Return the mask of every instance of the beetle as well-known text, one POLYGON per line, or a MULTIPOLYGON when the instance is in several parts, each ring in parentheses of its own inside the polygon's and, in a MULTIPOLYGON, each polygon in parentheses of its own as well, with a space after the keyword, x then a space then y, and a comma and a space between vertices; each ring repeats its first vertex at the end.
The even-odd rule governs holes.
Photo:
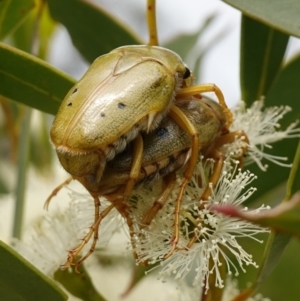
POLYGON ((90 191, 99 184, 106 162, 111 159, 125 148, 127 143, 132 140, 142 131, 149 131, 156 127, 169 110, 177 90, 183 85, 183 80, 190 76, 190 72, 177 54, 165 48, 145 45, 146 46, 126 46, 118 48, 96 59, 82 78, 68 93, 64 99, 54 120, 50 133, 50 137, 61 163, 65 170, 73 176, 85 179, 86 188, 90 191))
MULTIPOLYGON (((158 126, 164 116, 168 114, 193 137, 192 155, 186 177, 190 178, 198 156, 198 143, 197 134, 182 113, 178 115, 175 104, 177 100, 203 92, 211 91, 215 92, 221 104, 225 106, 223 96, 219 88, 212 84, 208 84, 197 86, 189 86, 191 82, 191 73, 177 54, 168 49, 156 46, 140 45, 142 46, 123 46, 97 58, 82 78, 68 93, 63 101, 55 118, 50 133, 51 141, 55 148, 60 162, 66 171, 70 173, 72 177, 80 181, 91 194, 97 190, 107 161, 112 160, 116 154, 122 152, 128 143, 135 139, 133 160, 131 176, 126 186, 124 194, 128 199, 132 190, 140 169, 143 149, 142 140, 138 133, 144 131, 149 132, 158 126)), ((229 127, 230 120, 226 126, 229 127)))
MULTIPOLYGON (((165 179, 166 187, 162 194, 164 197, 159 199, 144 217, 143 224, 149 225, 154 216, 167 200, 168 194, 175 183, 174 172, 186 165, 193 145, 190 135, 175 122, 170 116, 166 116, 157 128, 151 132, 142 134, 144 149, 141 161, 141 165, 135 185, 138 185, 150 182, 160 178, 165 179)), ((96 190, 92 191, 92 195, 103 196, 112 202, 112 205, 100 213, 99 208, 100 205, 98 197, 94 197, 95 203, 95 221, 89 232, 80 245, 69 252, 68 260, 62 267, 67 268, 73 261, 94 233, 94 237, 91 249, 85 256, 75 263, 76 268, 93 252, 98 238, 98 228, 102 220, 109 212, 112 208, 116 207, 127 220, 129 227, 131 223, 126 202, 124 203, 123 193, 129 180, 133 159, 132 153, 134 148, 133 143, 130 143, 122 153, 116 155, 114 159, 108 162, 100 182, 96 190)), ((221 137, 223 139, 232 133, 227 133, 228 118, 232 118, 226 114, 226 109, 214 101, 207 99, 201 99, 194 97, 189 97, 186 99, 181 99, 181 104, 177 108, 190 122, 192 126, 196 129, 198 138, 200 142, 200 148, 201 154, 210 157, 211 149, 215 150, 214 146, 221 137)), ((225 139, 226 143, 230 140, 225 139)), ((49 204, 50 198, 47 201, 49 204)))

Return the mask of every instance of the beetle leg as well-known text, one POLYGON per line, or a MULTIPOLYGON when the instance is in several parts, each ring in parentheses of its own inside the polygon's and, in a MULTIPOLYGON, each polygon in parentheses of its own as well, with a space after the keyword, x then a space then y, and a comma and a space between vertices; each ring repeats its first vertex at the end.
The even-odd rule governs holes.
MULTIPOLYGON (((93 242, 89 250, 88 255, 86 254, 85 256, 75 263, 75 269, 77 273, 78 271, 78 267, 94 250, 96 243, 98 239, 98 235, 100 223, 102 219, 97 224, 99 217, 101 217, 103 218, 100 213, 100 200, 98 196, 94 196, 91 194, 94 200, 94 218, 93 237, 93 242)), ((89 241, 90 237, 86 242, 85 244, 89 241)))
POLYGON ((174 228, 174 232, 172 242, 172 247, 168 254, 164 257, 165 259, 171 256, 175 250, 179 240, 179 229, 180 217, 179 219, 181 203, 185 188, 191 179, 193 174, 194 169, 198 159, 199 149, 200 146, 199 141, 198 131, 195 127, 183 112, 176 106, 172 106, 169 114, 172 119, 191 136, 192 141, 191 154, 189 161, 189 164, 184 174, 184 178, 182 183, 181 183, 179 192, 176 201, 175 217, 174 228))
POLYGON ((160 209, 167 203, 169 195, 174 187, 176 181, 176 177, 174 172, 169 174, 164 178, 163 178, 165 185, 163 192, 160 196, 154 203, 153 205, 148 211, 144 217, 141 223, 141 229, 144 228, 149 225, 160 209))
POLYGON ((52 192, 47 199, 44 204, 44 209, 48 210, 48 209, 50 202, 54 196, 56 196, 59 191, 65 186, 69 184, 73 179, 73 177, 69 177, 69 178, 55 188, 52 192))
POLYGON ((229 130, 230 125, 231 125, 233 120, 232 113, 227 106, 223 94, 219 88, 214 84, 201 84, 201 85, 185 87, 180 90, 176 96, 178 98, 184 98, 189 96, 193 96, 201 93, 210 92, 214 92, 216 95, 218 99, 220 105, 224 110, 224 111, 227 116, 227 124, 225 130, 229 130))
POLYGON ((147 0, 147 19, 149 35, 149 45, 155 46, 159 45, 158 42, 157 30, 156 23, 156 1, 154 0, 147 0))
POLYGON ((133 253, 133 255, 136 260, 138 259, 138 256, 135 250, 136 248, 134 234, 135 232, 133 226, 134 224, 130 214, 130 211, 128 205, 123 202, 116 202, 115 205, 115 207, 123 217, 124 219, 125 217, 129 230, 130 237, 133 253))
POLYGON ((130 197, 134 186, 140 174, 141 167, 142 163, 143 149, 143 139, 141 135, 138 135, 133 142, 133 156, 132 165, 130 173, 130 177, 126 184, 126 187, 124 193, 124 203, 126 203, 130 197))
MULTIPOLYGON (((209 180, 209 182, 204 191, 198 201, 202 200, 203 201, 208 200, 211 194, 212 190, 217 184, 221 174, 225 158, 224 154, 218 150, 214 150, 210 152, 210 158, 213 158, 215 161, 214 168, 209 180)), ((189 249, 195 242, 199 237, 198 237, 197 233, 197 229, 200 230, 199 227, 196 227, 193 237, 190 240, 185 249, 189 249)))
MULTIPOLYGON (((199 200, 208 200, 211 194, 212 190, 217 184, 221 174, 225 158, 224 154, 218 150, 225 144, 234 142, 237 139, 242 138, 246 143, 250 143, 249 142, 248 138, 244 131, 235 131, 223 135, 216 138, 214 145, 214 149, 209 151, 204 157, 215 159, 215 163, 213 171, 209 181, 209 185, 205 189, 199 200)), ((193 236, 185 248, 189 249, 193 245, 198 238, 196 231, 193 236)), ((244 147, 240 156, 242 157, 247 151, 246 147, 244 147)))
POLYGON ((199 147, 200 147, 198 131, 192 123, 184 113, 176 106, 172 106, 169 115, 179 126, 189 134, 192 140, 191 153, 189 160, 189 165, 187 169, 184 174, 185 179, 186 177, 187 183, 191 179, 195 166, 198 160, 199 147))
POLYGON ((81 243, 75 248, 69 251, 67 262, 61 266, 62 270, 68 268, 72 263, 73 265, 74 258, 81 252, 84 247, 88 242, 94 233, 93 241, 91 246, 88 252, 81 259, 74 263, 76 272, 78 272, 78 266, 88 257, 92 254, 95 248, 98 238, 98 229, 101 222, 104 217, 114 208, 114 204, 111 204, 111 205, 98 215, 96 222, 90 227, 90 230, 84 238, 83 238, 81 243))

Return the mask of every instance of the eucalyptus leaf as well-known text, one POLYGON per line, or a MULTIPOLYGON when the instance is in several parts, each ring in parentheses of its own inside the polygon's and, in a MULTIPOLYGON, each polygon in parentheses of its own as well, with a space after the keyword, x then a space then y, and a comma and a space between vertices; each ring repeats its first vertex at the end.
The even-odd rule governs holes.
POLYGON ((298 37, 300 37, 299 17, 300 13, 300 0, 271 0, 273 1, 265 0, 223 0, 223 1, 240 10, 246 15, 284 33, 298 37))
POLYGON ((269 236, 259 271, 256 278, 251 287, 243 291, 242 294, 248 294, 253 292, 271 273, 277 264, 291 239, 292 235, 299 237, 300 233, 300 163, 300 142, 299 142, 295 157, 293 162, 293 166, 290 173, 286 190, 286 196, 285 201, 273 209, 263 212, 255 214, 246 212, 233 206, 213 206, 212 209, 221 213, 234 217, 240 218, 264 227, 269 227, 274 229, 269 236), (295 195, 290 199, 291 194, 295 195))
MULTIPOLYGON (((37 18, 39 18, 38 42, 39 46, 39 58, 46 59, 46 55, 48 51, 49 46, 55 27, 55 23, 49 14, 48 7, 44 5, 42 8, 42 12, 41 16, 38 16, 38 10, 31 14, 19 28, 14 32, 13 37, 14 46, 24 51, 31 52, 31 51, 37 18)), ((47 116, 40 111, 38 115, 40 121, 40 125, 30 132, 30 138, 26 141, 30 140, 30 161, 39 172, 44 172, 44 175, 51 173, 51 167, 53 156, 53 149, 49 142, 49 129, 46 123, 47 116)), ((24 107, 21 107, 21 112, 24 107)), ((18 122, 14 120, 16 124, 18 122)))
POLYGON ((2 0, 0 3, 0 39, 6 38, 5 37, 20 26, 33 10, 35 7, 35 0, 2 0))
POLYGON ((288 42, 289 36, 267 26, 248 17, 244 16, 242 18, 241 41, 241 57, 240 70, 241 84, 242 98, 248 105, 266 95, 279 72, 282 65, 282 62, 288 42))
POLYGON ((300 191, 299 193, 300 185, 300 141, 294 159, 293 164, 287 183, 285 200, 270 212, 266 214, 270 216, 264 221, 267 222, 268 226, 272 226, 276 231, 272 231, 269 237, 263 257, 262 263, 256 281, 253 282, 253 289, 259 286, 271 273, 277 264, 286 248, 291 240, 292 234, 293 234, 299 237, 300 219, 299 217, 300 213, 300 191), (294 194, 292 198, 290 200, 291 194, 294 194))
POLYGON ((147 277, 147 271, 153 269, 153 265, 145 266, 140 265, 136 265, 133 269, 133 271, 131 277, 130 282, 128 286, 124 292, 122 293, 122 297, 125 298, 132 292, 141 281, 147 277))
POLYGON ((1 241, 0 242, 0 300, 10 300, 35 301, 39 300, 48 301, 60 301, 67 300, 67 295, 56 285, 54 281, 47 277, 7 245, 1 241))
POLYGON ((287 180, 286 195, 286 200, 289 200, 293 194, 300 190, 300 141, 299 139, 298 147, 296 153, 291 170, 288 181, 287 180))
POLYGON ((80 274, 76 272, 74 266, 70 269, 66 270, 57 270, 54 275, 54 279, 61 283, 71 294, 84 301, 105 301, 106 299, 99 294, 95 288, 91 279, 86 269, 85 269, 83 265, 80 268, 80 274))
POLYGON ((174 51, 180 55, 188 65, 192 72, 195 79, 195 83, 201 83, 201 67, 204 55, 210 51, 213 47, 217 47, 218 43, 226 36, 227 28, 224 28, 215 35, 210 38, 210 40, 203 45, 200 43, 198 43, 202 36, 217 19, 217 15, 214 14, 207 17, 196 32, 191 34, 184 34, 177 37, 170 41, 163 46, 174 51))
MULTIPOLYGON (((42 8, 41 16, 38 16, 39 11, 38 9, 33 12, 13 34, 12 36, 13 44, 15 47, 32 54, 32 44, 38 41, 38 52, 37 56, 42 59, 46 59, 47 54, 52 37, 57 23, 51 18, 49 13, 48 6, 44 5, 40 9, 42 8), (37 17, 39 20, 38 31, 36 32, 37 36, 35 36, 36 25, 37 17), (37 41, 33 41, 34 38, 37 41)), ((43 5, 40 2, 39 5, 43 5)))
POLYGON ((70 0, 66 1, 56 0, 48 0, 51 15, 56 20, 64 25, 68 30, 74 45, 79 51, 89 62, 93 62, 98 56, 109 52, 115 48, 125 45, 138 44, 142 43, 140 39, 124 25, 99 7, 87 1, 81 0, 70 0))
POLYGON ((183 34, 175 38, 164 45, 165 47, 174 51, 179 54, 182 58, 186 58, 191 49, 195 46, 200 37, 205 31, 212 23, 215 19, 217 15, 210 15, 199 28, 197 31, 191 34, 183 34))
MULTIPOLYGON (((300 69, 300 55, 291 61, 283 68, 274 82, 267 95, 266 94, 265 103, 266 107, 275 106, 287 105, 291 107, 292 111, 286 114, 280 122, 282 130, 286 129, 289 125, 300 119, 300 87, 299 83, 300 69)), ((255 198, 259 198, 287 180, 290 170, 290 168, 280 166, 270 162, 267 172, 263 172, 254 164, 247 167, 249 170, 258 176, 258 181, 255 181, 255 186, 257 190, 251 197, 249 201, 254 202, 255 198)), ((265 152, 274 155, 288 158, 287 163, 291 163, 293 158, 294 158, 298 142, 298 139, 285 139, 272 145, 272 149, 264 149, 265 152)), ((282 200, 277 199, 277 203, 282 200)))
POLYGON ((0 94, 11 99, 50 114, 56 114, 57 111, 62 100, 70 88, 74 85, 76 81, 68 75, 50 65, 44 61, 13 47, 0 43, 0 94))
POLYGON ((264 254, 263 263, 260 267, 259 274, 258 272, 258 277, 255 282, 254 281, 253 287, 257 287, 268 278, 278 263, 287 247, 291 240, 291 236, 289 234, 285 233, 276 233, 272 232, 269 237, 266 247, 267 252, 264 254))

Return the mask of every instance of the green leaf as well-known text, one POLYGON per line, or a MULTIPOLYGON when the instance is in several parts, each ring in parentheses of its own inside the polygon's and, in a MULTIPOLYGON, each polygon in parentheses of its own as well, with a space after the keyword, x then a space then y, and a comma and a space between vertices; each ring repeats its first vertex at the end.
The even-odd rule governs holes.
POLYGON ((55 115, 62 100, 70 88, 74 85, 76 81, 66 74, 53 67, 44 61, 17 49, 4 44, 0 43, 0 94, 6 97, 47 113, 54 114, 55 115))
POLYGON ((109 15, 108 13, 91 3, 83 0, 70 0, 66 1, 56 0, 48 0, 51 15, 56 20, 64 25, 68 30, 74 45, 89 62, 93 62, 98 56, 109 52, 115 48, 125 45, 137 44, 141 44, 141 41, 127 28, 116 19, 109 15))
POLYGON ((17 29, 33 10, 35 7, 35 0, 2 0, 0 3, 0 39, 2 39, 14 30, 17 29))
POLYGON ((209 28, 216 20, 216 13, 207 17, 196 32, 191 34, 184 34, 177 37, 169 42, 163 46, 174 51, 179 54, 181 58, 185 61, 192 72, 196 82, 201 84, 201 67, 203 58, 213 47, 217 47, 218 44, 226 35, 227 28, 224 28, 215 35, 211 37, 209 41, 204 45, 199 44, 198 42, 201 37, 209 28))
POLYGON ((0 300, 35 301, 39 300, 48 301, 54 301, 67 300, 67 296, 51 279, 47 277, 12 249, 0 240, 0 300))
POLYGON ((140 282, 142 280, 147 276, 147 271, 153 269, 154 265, 143 266, 141 265, 137 265, 133 267, 133 272, 129 284, 125 290, 122 294, 122 298, 126 298, 140 282))
POLYGON ((293 162, 293 166, 290 172, 286 192, 286 197, 284 202, 272 209, 264 212, 255 214, 249 213, 231 205, 227 206, 213 206, 212 210, 231 216, 246 220, 264 227, 269 227, 274 230, 270 235, 267 243, 260 268, 256 279, 250 288, 245 290, 242 294, 246 294, 250 293, 254 290, 269 276, 280 259, 284 251, 291 239, 291 235, 300 236, 300 156, 300 142, 299 142, 296 154, 293 162), (290 199, 291 194, 295 195, 290 199), (299 191, 295 193, 298 189, 299 191))
POLYGON ((242 98, 248 105, 261 97, 266 95, 279 72, 285 52, 289 38, 289 36, 282 33, 250 18, 245 16, 242 17, 241 42, 241 59, 240 70, 241 84, 242 98))
POLYGON ((14 33, 12 37, 13 39, 13 46, 24 51, 28 52, 32 54, 32 48, 33 38, 38 42, 39 53, 35 55, 42 59, 46 59, 49 44, 51 41, 53 33, 57 23, 51 18, 49 13, 48 6, 44 5, 39 0, 39 6, 43 6, 35 10, 26 20, 14 33), (39 19, 38 24, 37 36, 33 37, 34 33, 35 35, 37 18, 39 19), (41 16, 38 16, 40 8, 42 12, 41 16))
POLYGON ((180 55, 183 59, 185 59, 190 51, 196 44, 202 34, 203 34, 216 18, 216 15, 212 15, 205 19, 203 26, 202 24, 196 32, 191 34, 183 34, 177 37, 170 41, 166 44, 163 46, 174 51, 180 55))
POLYGON ((72 269, 63 271, 61 270, 57 270, 54 275, 54 279, 61 283, 71 294, 85 301, 105 301, 105 299, 97 292, 87 271, 82 264, 80 268, 81 272, 80 274, 76 273, 74 266, 72 266, 72 269))
MULTIPOLYGON (((270 1, 264 0, 223 0, 223 1, 236 8, 242 11, 246 15, 267 25, 285 33, 289 35, 293 35, 300 38, 299 18, 300 12, 300 0, 274 0, 270 1)), ((256 48, 256 45, 251 46, 256 48)))
POLYGON ((293 194, 300 190, 300 139, 298 145, 298 146, 291 170, 287 184, 286 191, 286 200, 289 200, 293 194))
POLYGON ((291 240, 291 234, 295 234, 299 236, 299 224, 300 192, 295 192, 300 189, 300 141, 299 141, 297 150, 293 161, 293 165, 290 172, 286 188, 286 196, 284 200, 275 210, 275 215, 273 209, 273 217, 271 213, 271 216, 274 229, 280 229, 284 231, 284 233, 272 231, 269 237, 263 257, 262 263, 255 282, 254 282, 252 287, 254 288, 261 284, 271 273, 281 257, 287 246, 291 240), (291 198, 291 195, 295 193, 296 194, 291 198))
POLYGON ((265 281, 272 272, 278 263, 286 248, 291 240, 291 236, 285 233, 276 233, 272 232, 269 237, 266 247, 266 251, 264 255, 262 260, 263 264, 260 267, 256 281, 253 283, 253 287, 258 287, 264 281, 265 281))
POLYGON ((49 49, 49 45, 51 42, 54 33, 57 26, 57 23, 51 18, 48 5, 43 8, 43 13, 41 19, 40 29, 39 34, 39 54, 38 56, 43 59, 46 59, 49 49))
MULTIPOLYGON (((259 290, 262 295, 268 298, 273 301, 299 301, 299 277, 298 277, 300 268, 299 251, 299 240, 293 239, 285 249, 284 253, 278 264, 261 287, 259 290)), ((282 242, 284 239, 282 237, 282 242)))
MULTIPOLYGON (((282 130, 284 129, 292 123, 300 119, 300 87, 299 83, 300 71, 300 55, 287 64, 282 70, 275 81, 266 97, 265 102, 266 107, 275 106, 288 105, 292 107, 292 111, 286 114, 280 122, 282 130)), ((262 172, 254 163, 247 168, 258 176, 258 181, 255 181, 255 186, 257 190, 250 199, 251 203, 255 198, 259 198, 287 180, 290 170, 289 168, 283 167, 270 162, 267 172, 262 172)), ((289 158, 288 159, 287 163, 291 162, 294 157, 298 142, 298 139, 286 139, 273 144, 273 149, 266 149, 264 150, 270 154, 289 158)))

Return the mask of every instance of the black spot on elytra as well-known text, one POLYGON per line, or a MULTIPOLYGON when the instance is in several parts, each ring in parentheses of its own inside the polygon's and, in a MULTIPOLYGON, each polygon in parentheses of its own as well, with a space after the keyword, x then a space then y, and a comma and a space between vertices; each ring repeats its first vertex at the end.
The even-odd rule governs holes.
POLYGON ((169 132, 167 128, 165 128, 161 127, 163 128, 158 128, 157 133, 157 137, 165 137, 169 135, 169 132))
POLYGON ((105 117, 105 113, 101 112, 100 116, 103 117, 105 117))
POLYGON ((67 106, 72 106, 72 103, 68 103, 67 106))
POLYGON ((76 93, 78 89, 76 88, 75 88, 72 93, 72 94, 76 93))
POLYGON ((127 106, 123 103, 121 102, 119 104, 118 102, 118 107, 119 109, 123 109, 127 106))

